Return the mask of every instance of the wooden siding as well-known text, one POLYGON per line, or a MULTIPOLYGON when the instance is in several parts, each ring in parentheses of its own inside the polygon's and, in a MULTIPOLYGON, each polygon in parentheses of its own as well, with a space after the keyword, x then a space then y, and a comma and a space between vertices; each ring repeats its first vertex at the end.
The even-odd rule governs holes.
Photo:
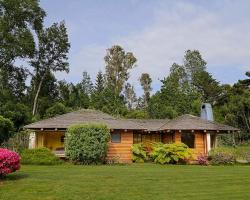
MULTIPOLYGON (((119 143, 113 143, 110 141, 108 145, 109 145, 107 156, 107 159, 111 160, 114 159, 118 159, 123 162, 132 162, 132 156, 131 147, 133 143, 133 131, 121 131, 121 142, 119 143)), ((65 144, 61 143, 61 138, 64 134, 63 132, 57 131, 53 131, 49 132, 45 131, 38 131, 40 132, 36 132, 36 147, 46 147, 52 150, 56 150, 56 148, 59 148, 65 146, 63 145, 65 144)), ((204 132, 200 131, 196 131, 195 134, 195 145, 194 150, 195 158, 199 153, 205 154, 206 152, 206 136, 204 132)), ((175 142, 176 143, 181 142, 181 132, 177 131, 174 133, 163 133, 162 136, 162 142, 165 143, 175 142)))
POLYGON ((109 142, 109 147, 108 151, 107 158, 108 159, 110 160, 119 158, 120 161, 125 162, 132 162, 132 156, 131 147, 133 143, 133 134, 132 130, 131 132, 127 131, 129 132, 121 132, 121 142, 119 143, 113 143, 109 142))
POLYGON ((162 136, 162 142, 165 143, 171 143, 175 141, 173 141, 174 139, 174 134, 172 133, 164 133, 162 136))
POLYGON ((177 131, 175 131, 174 138, 174 142, 176 143, 181 142, 181 132, 177 131))
MULTIPOLYGON (((195 159, 198 154, 205 154, 206 152, 206 141, 205 134, 201 131, 196 131, 194 132, 195 136, 194 150, 193 148, 194 152, 194 153, 195 159)), ((181 132, 177 131, 176 131, 174 135, 174 141, 175 143, 180 142, 181 142, 181 132)))
POLYGON ((196 155, 197 156, 199 154, 205 154, 206 150, 204 149, 206 149, 205 140, 205 134, 201 132, 195 132, 195 147, 194 152, 196 155))

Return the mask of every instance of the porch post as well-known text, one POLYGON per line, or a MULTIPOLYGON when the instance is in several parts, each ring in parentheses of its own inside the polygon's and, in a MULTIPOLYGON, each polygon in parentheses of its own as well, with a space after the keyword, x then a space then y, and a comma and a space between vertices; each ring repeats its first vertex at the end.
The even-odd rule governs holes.
POLYGON ((206 144, 207 150, 206 148, 207 152, 208 154, 211 149, 211 137, 210 133, 207 133, 206 136, 206 144))
POLYGON ((35 148, 36 144, 36 133, 35 132, 31 132, 29 136, 29 149, 31 149, 35 148))

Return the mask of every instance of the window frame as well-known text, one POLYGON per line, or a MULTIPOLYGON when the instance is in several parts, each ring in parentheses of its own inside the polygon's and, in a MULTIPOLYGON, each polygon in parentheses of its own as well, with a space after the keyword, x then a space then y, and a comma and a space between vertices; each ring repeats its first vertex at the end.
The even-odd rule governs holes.
POLYGON ((121 143, 121 131, 115 131, 111 133, 111 143, 121 143), (118 138, 115 138, 120 140, 114 141, 113 138, 114 135, 118 135, 118 138))
POLYGON ((181 135, 181 142, 188 146, 189 148, 194 149, 195 149, 195 133, 193 132, 182 132, 181 135), (192 146, 191 144, 190 146, 191 143, 189 142, 184 141, 188 139, 187 138, 189 139, 192 138, 192 146), (185 139, 184 137, 185 135, 186 137, 185 139))

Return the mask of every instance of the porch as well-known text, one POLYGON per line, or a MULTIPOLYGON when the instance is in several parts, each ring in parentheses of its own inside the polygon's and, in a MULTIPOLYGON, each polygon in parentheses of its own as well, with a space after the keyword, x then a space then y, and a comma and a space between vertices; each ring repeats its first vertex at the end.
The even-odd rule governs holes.
POLYGON ((35 148, 44 147, 48 148, 49 149, 57 156, 61 158, 64 158, 65 156, 64 143, 65 132, 59 131, 40 131, 35 133, 35 148))

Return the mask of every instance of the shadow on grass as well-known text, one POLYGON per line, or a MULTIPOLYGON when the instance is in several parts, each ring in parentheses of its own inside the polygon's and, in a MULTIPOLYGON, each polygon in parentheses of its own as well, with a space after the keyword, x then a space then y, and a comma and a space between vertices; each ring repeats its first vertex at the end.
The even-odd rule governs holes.
POLYGON ((25 173, 21 173, 15 172, 17 173, 10 174, 6 176, 1 179, 0 178, 0 182, 9 181, 15 181, 27 178, 28 176, 29 175, 25 173))

